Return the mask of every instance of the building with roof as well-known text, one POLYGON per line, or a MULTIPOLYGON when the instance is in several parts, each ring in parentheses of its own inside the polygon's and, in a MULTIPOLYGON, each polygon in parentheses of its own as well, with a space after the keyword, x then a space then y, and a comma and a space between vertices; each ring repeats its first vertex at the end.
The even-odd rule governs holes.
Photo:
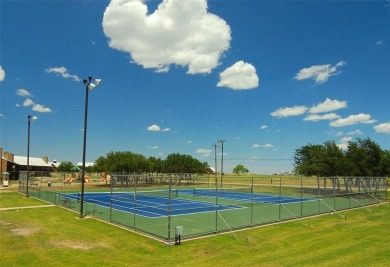
POLYGON ((206 173, 211 174, 216 174, 216 169, 213 167, 208 166, 207 168, 206 166, 206 173))
MULTIPOLYGON (((85 162, 85 167, 93 167, 95 164, 95 162, 85 162)), ((83 162, 78 162, 76 166, 83 166, 83 162)))
MULTIPOLYGON (((0 167, 0 174, 3 174, 5 172, 9 173, 9 179, 19 179, 19 173, 27 170, 27 156, 16 156, 10 152, 6 152, 5 151, 3 155, 3 149, 0 147, 1 162, 0 167)), ((29 171, 32 173, 48 174, 51 172, 55 171, 55 165, 48 163, 48 157, 39 158, 29 156, 29 171)), ((3 180, 3 175, 1 175, 1 179, 3 180)))

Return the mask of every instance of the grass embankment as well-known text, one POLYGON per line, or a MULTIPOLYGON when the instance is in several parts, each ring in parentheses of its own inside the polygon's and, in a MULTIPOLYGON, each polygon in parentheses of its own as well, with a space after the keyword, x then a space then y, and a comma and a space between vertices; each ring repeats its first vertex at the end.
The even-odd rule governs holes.
POLYGON ((0 208, 25 207, 23 206, 38 206, 48 204, 34 198, 26 198, 25 195, 20 194, 12 192, 8 192, 10 191, 8 189, 7 192, 0 192, 0 208))
MULTIPOLYGON (((390 207, 386 205, 372 207, 374 214, 363 208, 345 212, 347 221, 334 214, 304 220, 311 227, 304 227, 297 221, 237 232, 238 242, 230 233, 183 243, 179 246, 166 247, 161 243, 128 231, 91 219, 79 219, 77 214, 57 207, 7 210, 0 211, 0 266, 171 266, 344 266, 353 263, 354 266, 387 266, 390 261, 389 241, 390 217, 390 207)), ((0 193, 0 202, 3 208, 46 204, 32 198, 26 198, 17 193, 0 193)))

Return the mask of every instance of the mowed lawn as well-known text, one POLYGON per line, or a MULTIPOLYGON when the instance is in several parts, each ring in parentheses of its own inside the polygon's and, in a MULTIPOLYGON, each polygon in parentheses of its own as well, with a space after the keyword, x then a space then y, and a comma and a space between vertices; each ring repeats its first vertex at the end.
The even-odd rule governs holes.
POLYGON ((368 266, 390 266, 390 205, 375 206, 343 212, 347 219, 340 218, 337 214, 320 216, 303 220, 311 227, 306 227, 295 221, 236 232, 239 241, 230 233, 185 242, 177 246, 166 246, 162 243, 123 229, 90 218, 78 219, 78 214, 58 207, 42 207, 23 209, 3 210, 8 207, 34 206, 47 204, 33 198, 26 198, 22 195, 14 192, 0 192, 0 234, 0 266, 215 266, 368 266))

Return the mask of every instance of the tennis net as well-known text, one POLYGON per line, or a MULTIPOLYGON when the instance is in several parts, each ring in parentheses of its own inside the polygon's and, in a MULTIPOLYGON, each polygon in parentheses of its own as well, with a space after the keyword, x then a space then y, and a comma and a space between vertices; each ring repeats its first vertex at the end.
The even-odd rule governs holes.
POLYGON ((193 191, 193 195, 196 196, 206 196, 213 197, 217 196, 221 197, 226 196, 242 195, 251 194, 252 192, 252 188, 251 186, 247 186, 245 187, 241 187, 221 188, 194 188, 193 191))
POLYGON ((117 192, 113 193, 111 199, 121 201, 121 200, 125 201, 129 201, 146 200, 158 198, 169 198, 169 196, 173 197, 177 197, 178 193, 177 189, 172 189, 171 192, 167 189, 162 189, 164 190, 152 190, 144 191, 124 192, 117 192))

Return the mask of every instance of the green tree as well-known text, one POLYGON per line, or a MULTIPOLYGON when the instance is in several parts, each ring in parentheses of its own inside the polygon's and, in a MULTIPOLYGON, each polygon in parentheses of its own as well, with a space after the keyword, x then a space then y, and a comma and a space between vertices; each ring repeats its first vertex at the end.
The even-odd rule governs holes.
POLYGON ((148 162, 148 171, 150 172, 163 173, 164 171, 164 162, 161 158, 149 157, 148 162))
POLYGON ((247 168, 240 164, 238 164, 235 168, 234 166, 233 173, 234 173, 238 175, 243 173, 247 173, 250 171, 247 168))
POLYGON ((128 151, 122 152, 111 152, 107 153, 106 157, 99 157, 95 162, 96 168, 98 171, 113 172, 118 172, 139 173, 148 171, 148 163, 146 158, 142 155, 133 153, 128 151))
POLYGON ((384 173, 382 173, 383 167, 381 164, 385 155, 378 144, 373 141, 369 138, 363 139, 358 138, 356 142, 349 142, 348 146, 348 150, 346 156, 350 163, 351 169, 350 168, 351 175, 358 176, 378 176, 387 175, 384 173))
POLYGON ((344 174, 343 171, 346 163, 345 160, 345 156, 343 151, 337 145, 334 141, 328 141, 326 142, 325 142, 322 148, 322 165, 321 176, 335 176, 339 175, 344 174))
POLYGON ((335 176, 339 175, 356 176, 375 176, 377 177, 390 175, 390 155, 388 151, 383 151, 378 144, 369 139, 359 139, 355 142, 349 141, 346 151, 341 150, 334 141, 328 141, 321 145, 310 144, 297 149, 295 150, 294 161, 295 171, 297 174, 301 174, 309 176, 313 175, 320 176, 335 176))
POLYGON ((390 176, 390 150, 384 150, 382 156, 380 165, 381 171, 381 176, 390 176))
POLYGON ((205 172, 204 163, 203 163, 189 155, 183 155, 178 153, 175 153, 168 155, 164 162, 165 171, 171 173, 203 173, 205 172))
POLYGON ((203 163, 189 155, 182 155, 178 153, 174 153, 167 156, 165 160, 153 157, 146 158, 142 155, 133 153, 128 151, 123 152, 111 152, 107 153, 106 157, 100 156, 95 162, 94 171, 117 172, 125 172, 140 173, 144 172, 171 173, 205 173, 205 163, 203 163))
POLYGON ((66 161, 62 161, 64 162, 61 162, 57 169, 58 172, 70 172, 71 170, 74 166, 72 162, 66 161))
POLYGON ((310 144, 300 148, 296 150, 294 158, 295 168, 295 172, 298 174, 302 174, 308 176, 316 175, 320 176, 323 172, 325 167, 324 166, 324 148, 320 145, 310 144))
POLYGON ((94 167, 94 171, 99 172, 107 172, 109 171, 108 162, 107 164, 107 159, 105 157, 101 156, 97 159, 96 159, 94 167))

